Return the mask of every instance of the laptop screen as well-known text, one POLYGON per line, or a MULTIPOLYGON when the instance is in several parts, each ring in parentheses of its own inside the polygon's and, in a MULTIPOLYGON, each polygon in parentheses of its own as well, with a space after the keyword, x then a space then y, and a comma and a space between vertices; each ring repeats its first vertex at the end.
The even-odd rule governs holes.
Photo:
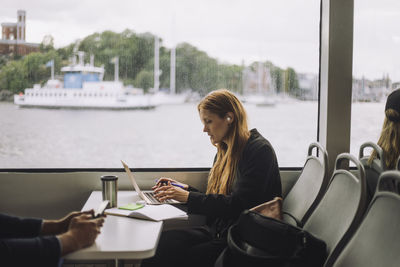
POLYGON ((136 192, 137 192, 141 199, 146 200, 145 196, 144 195, 140 189, 133 175, 133 174, 126 163, 122 160, 121 161, 122 165, 123 165, 126 172, 131 181, 132 185, 133 185, 136 192))

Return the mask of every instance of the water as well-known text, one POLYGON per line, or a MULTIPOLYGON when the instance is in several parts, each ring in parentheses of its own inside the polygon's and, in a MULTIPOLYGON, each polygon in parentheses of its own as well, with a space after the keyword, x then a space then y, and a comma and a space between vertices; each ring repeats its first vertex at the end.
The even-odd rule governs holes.
MULTIPOLYGON (((13 103, 0 103, 0 168, 122 168, 119 160, 123 158, 132 168, 185 167, 211 167, 216 148, 212 146, 206 133, 202 132, 203 126, 200 121, 195 103, 178 105, 160 106, 153 110, 112 111, 100 110, 62 110, 17 108, 13 103)), ((245 105, 248 115, 250 128, 257 128, 261 134, 269 140, 275 149, 280 167, 299 167, 303 165, 306 157, 308 145, 317 139, 317 102, 297 102, 280 103, 273 107, 259 107, 249 104, 245 105)), ((351 152, 358 156, 358 147, 365 141, 377 141, 383 121, 383 111, 384 103, 355 103, 353 107, 352 144, 351 152)))

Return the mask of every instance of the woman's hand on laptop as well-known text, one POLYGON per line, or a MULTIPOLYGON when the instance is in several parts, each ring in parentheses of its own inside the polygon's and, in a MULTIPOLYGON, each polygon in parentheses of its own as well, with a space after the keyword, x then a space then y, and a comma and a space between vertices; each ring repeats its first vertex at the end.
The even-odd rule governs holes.
POLYGON ((167 185, 160 186, 154 190, 154 196, 161 202, 166 201, 164 200, 172 199, 176 200, 180 202, 187 202, 189 194, 189 192, 181 187, 172 185, 169 181, 167 185))
POLYGON ((169 184, 169 183, 182 188, 186 190, 190 187, 187 184, 181 183, 173 179, 165 177, 162 177, 156 180, 156 185, 152 187, 152 190, 154 190, 161 187, 169 184))

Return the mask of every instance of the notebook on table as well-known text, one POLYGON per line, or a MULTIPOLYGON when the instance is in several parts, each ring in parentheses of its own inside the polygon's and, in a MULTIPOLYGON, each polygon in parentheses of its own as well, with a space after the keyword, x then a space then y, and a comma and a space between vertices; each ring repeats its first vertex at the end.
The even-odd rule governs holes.
POLYGON ((147 220, 158 221, 162 221, 172 219, 186 220, 188 217, 187 213, 171 205, 167 204, 161 205, 146 205, 138 209, 131 210, 127 209, 115 208, 107 209, 105 213, 112 215, 123 216, 141 219, 147 220))

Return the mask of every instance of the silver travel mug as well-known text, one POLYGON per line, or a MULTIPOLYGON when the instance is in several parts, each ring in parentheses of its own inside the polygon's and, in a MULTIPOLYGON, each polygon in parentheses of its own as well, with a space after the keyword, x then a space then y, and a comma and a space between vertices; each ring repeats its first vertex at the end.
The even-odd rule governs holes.
POLYGON ((112 175, 104 175, 106 176, 101 176, 102 184, 102 195, 103 201, 105 200, 109 200, 108 208, 117 207, 117 196, 118 186, 117 184, 118 176, 112 175))

